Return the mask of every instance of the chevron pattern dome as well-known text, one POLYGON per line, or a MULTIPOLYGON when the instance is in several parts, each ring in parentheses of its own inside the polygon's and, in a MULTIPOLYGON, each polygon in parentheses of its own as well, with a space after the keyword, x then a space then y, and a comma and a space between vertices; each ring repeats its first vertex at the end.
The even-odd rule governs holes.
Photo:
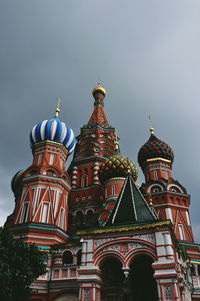
POLYGON ((138 171, 134 163, 127 158, 119 154, 114 154, 114 155, 109 158, 108 158, 106 162, 101 164, 99 170, 99 178, 101 182, 104 182, 112 178, 117 177, 125 177, 129 174, 131 174, 135 182, 137 179, 138 175, 138 171))
POLYGON ((56 142, 61 143, 65 146, 69 153, 71 153, 74 149, 76 142, 75 137, 74 139, 74 134, 71 128, 67 126, 64 122, 60 121, 58 117, 56 115, 53 119, 49 120, 45 120, 41 122, 40 122, 34 126, 30 134, 30 139, 32 147, 33 146, 35 142, 36 143, 43 141, 48 140, 56 142))
POLYGON ((146 161, 146 160, 156 158, 161 158, 169 160, 172 162, 173 162, 174 158, 174 154, 170 146, 166 143, 160 140, 153 134, 152 133, 149 139, 140 149, 138 153, 138 162, 141 168, 146 161))

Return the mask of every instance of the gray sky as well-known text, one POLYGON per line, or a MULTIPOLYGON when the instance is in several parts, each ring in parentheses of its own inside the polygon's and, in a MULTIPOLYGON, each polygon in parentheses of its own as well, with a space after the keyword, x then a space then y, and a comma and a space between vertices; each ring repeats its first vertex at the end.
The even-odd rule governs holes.
MULTIPOLYGON (((139 147, 149 138, 148 125, 148 117, 150 113, 157 137, 166 142, 174 149, 175 161, 173 167, 173 177, 185 186, 192 199, 190 210, 193 227, 196 239, 200 242, 199 161, 200 139, 199 135, 200 123, 199 113, 200 109, 199 99, 200 93, 200 0, 170 0, 166 1, 156 0, 100 0, 57 0, 23 0, 0 0, 0 95, 1 107, 0 130, 1 143, 0 154, 0 224, 4 223, 6 216, 12 212, 14 205, 14 200, 10 187, 10 181, 17 171, 30 165, 32 161, 31 151, 29 145, 29 133, 35 123, 52 117, 55 107, 55 99, 58 95, 62 100, 62 110, 60 118, 72 127, 76 135, 79 134, 80 127, 87 122, 93 108, 92 89, 100 79, 107 91, 105 102, 105 109, 111 125, 116 128, 121 139, 121 152, 136 161, 139 147)), ((140 182, 143 174, 140 169, 140 182)))

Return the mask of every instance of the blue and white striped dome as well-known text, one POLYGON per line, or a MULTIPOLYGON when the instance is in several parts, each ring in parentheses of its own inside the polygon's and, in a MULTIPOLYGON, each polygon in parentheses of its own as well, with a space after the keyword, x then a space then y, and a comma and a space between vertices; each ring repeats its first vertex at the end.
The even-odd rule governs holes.
POLYGON ((71 128, 67 126, 63 121, 62 123, 56 115, 53 119, 49 120, 45 120, 41 122, 40 122, 34 126, 30 134, 30 139, 32 147, 34 145, 32 144, 43 141, 48 140, 56 142, 61 143, 66 147, 69 153, 70 154, 74 149, 76 142, 75 137, 74 139, 74 134, 71 128))

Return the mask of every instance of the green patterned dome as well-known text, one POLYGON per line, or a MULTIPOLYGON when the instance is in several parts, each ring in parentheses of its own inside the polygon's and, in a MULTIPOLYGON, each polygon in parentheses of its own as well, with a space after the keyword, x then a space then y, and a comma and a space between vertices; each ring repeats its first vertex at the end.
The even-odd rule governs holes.
POLYGON ((117 153, 118 154, 115 154, 109 158, 108 158, 106 162, 101 164, 99 170, 99 180, 102 182, 104 182, 112 178, 119 177, 125 177, 130 173, 135 181, 136 181, 138 176, 138 172, 137 168, 134 163, 127 158, 117 153))

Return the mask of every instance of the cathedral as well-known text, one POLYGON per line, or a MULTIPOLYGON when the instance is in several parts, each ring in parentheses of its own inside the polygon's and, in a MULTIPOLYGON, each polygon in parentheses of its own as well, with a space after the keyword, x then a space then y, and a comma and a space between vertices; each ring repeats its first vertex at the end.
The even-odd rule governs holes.
POLYGON ((173 179, 172 169, 174 158, 174 153, 170 146, 158 138, 154 133, 154 129, 150 128, 150 137, 138 151, 138 163, 144 175, 144 182, 140 187, 136 182, 138 175, 136 164, 120 152, 119 138, 115 129, 110 124, 104 110, 104 101, 107 91, 99 84, 93 89, 94 107, 88 122, 81 127, 80 134, 75 138, 72 129, 59 119, 60 106, 59 101, 53 118, 39 122, 31 129, 30 140, 33 160, 29 167, 19 171, 13 178, 11 184, 15 199, 15 207, 13 212, 7 219, 6 224, 13 232, 16 238, 21 237, 28 243, 35 243, 42 252, 47 267, 45 275, 41 275, 32 285, 32 294, 29 300, 36 301, 164 301, 181 301, 200 300, 200 245, 194 242, 189 210, 191 200, 185 188, 177 180, 173 179), (68 169, 65 164, 71 153, 73 157, 68 169))

